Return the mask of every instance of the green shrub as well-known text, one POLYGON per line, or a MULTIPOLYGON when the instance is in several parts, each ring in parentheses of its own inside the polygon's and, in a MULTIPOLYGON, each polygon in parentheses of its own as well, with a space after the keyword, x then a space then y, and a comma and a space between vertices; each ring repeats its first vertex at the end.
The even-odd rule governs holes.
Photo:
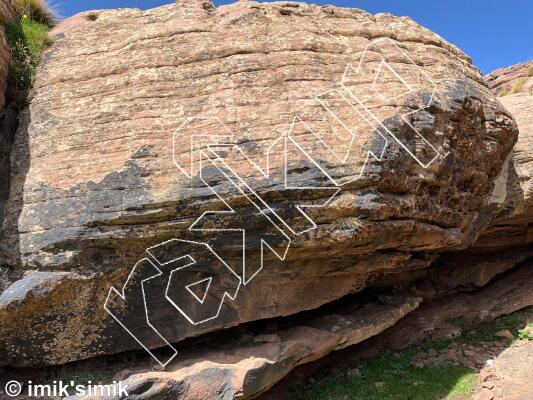
POLYGON ((31 88, 34 83, 37 65, 40 60, 45 49, 52 43, 52 39, 48 34, 49 27, 45 24, 23 17, 6 25, 6 33, 11 49, 12 58, 8 75, 8 84, 12 86, 19 92, 24 92, 31 88))
POLYGON ((44 0, 14 0, 13 4, 17 13, 21 19, 27 19, 44 24, 50 27, 54 25, 56 17, 56 14, 52 7, 44 0))
POLYGON ((518 339, 526 341, 533 341, 533 323, 528 323, 528 324, 525 328, 518 331, 518 339))

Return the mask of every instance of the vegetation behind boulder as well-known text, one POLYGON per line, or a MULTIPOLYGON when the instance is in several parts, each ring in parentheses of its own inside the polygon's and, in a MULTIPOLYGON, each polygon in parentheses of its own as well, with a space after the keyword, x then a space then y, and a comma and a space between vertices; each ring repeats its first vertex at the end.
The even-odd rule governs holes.
POLYGON ((13 5, 18 15, 27 19, 46 25, 50 27, 54 25, 56 21, 56 14, 54 10, 46 1, 42 0, 14 0, 13 5))
POLYGON ((15 20, 5 26, 6 35, 11 48, 11 55, 12 59, 8 75, 8 84, 16 90, 17 96, 17 101, 25 101, 27 90, 32 87, 35 79, 35 72, 44 50, 53 42, 48 33, 49 28, 53 25, 54 17, 53 11, 42 0, 19 0, 14 4, 17 10, 18 16, 15 20))

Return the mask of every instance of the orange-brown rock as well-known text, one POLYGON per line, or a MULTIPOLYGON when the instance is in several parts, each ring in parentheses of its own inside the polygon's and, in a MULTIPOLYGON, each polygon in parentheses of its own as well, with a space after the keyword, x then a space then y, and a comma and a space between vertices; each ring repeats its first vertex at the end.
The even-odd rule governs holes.
POLYGON ((495 70, 486 76, 485 78, 491 89, 496 94, 504 94, 510 92, 517 81, 527 81, 532 75, 530 71, 533 66, 532 62, 526 62, 495 70))
POLYGON ((527 400, 533 398, 528 387, 533 378, 533 369, 531 368, 533 361, 533 341, 521 342, 506 349, 494 360, 494 364, 483 369, 480 376, 486 377, 486 380, 481 383, 474 394, 469 400, 484 399, 484 398, 496 400, 527 400))
POLYGON ((531 112, 533 105, 533 77, 527 77, 528 66, 533 68, 533 64, 519 65, 496 71, 488 75, 488 81, 492 90, 497 91, 500 86, 498 83, 501 76, 510 77, 507 82, 511 85, 519 79, 524 79, 524 84, 521 92, 501 97, 499 99, 514 117, 518 125, 519 131, 519 136, 510 159, 507 178, 505 179, 507 188, 504 195, 506 199, 501 215, 493 221, 492 226, 484 233, 475 246, 486 249, 501 248, 507 248, 511 246, 519 246, 530 247, 533 242, 533 116, 531 112), (516 71, 524 71, 516 77, 516 71))
MULTIPOLYGON (((15 13, 10 0, 0 0, 0 222, 2 219, 3 213, 9 194, 9 159, 11 146, 14 132, 16 129, 16 113, 10 109, 4 109, 9 65, 11 58, 11 50, 6 37, 5 30, 5 25, 13 19, 15 13)), ((0 267, 0 292, 9 284, 9 279, 6 278, 3 267, 0 267)))
POLYGON ((112 307, 119 319, 125 317, 148 348, 162 346, 151 325, 171 342, 252 320, 288 315, 314 308, 369 286, 386 286, 419 276, 440 252, 466 248, 504 207, 502 172, 517 137, 517 126, 508 111, 496 100, 467 56, 438 36, 409 19, 380 14, 374 16, 360 10, 292 3, 241 2, 216 8, 206 1, 182 1, 148 11, 125 9, 86 13, 55 29, 56 41, 39 66, 33 100, 22 116, 11 156, 11 185, 0 238, 0 261, 15 271, 36 270, 45 275, 45 284, 34 288, 35 274, 25 275, 0 296, 0 347, 0 364, 53 364, 141 347, 106 311, 102 302, 111 287, 127 289, 122 300, 119 292, 112 292, 112 307), (242 234, 234 229, 244 229, 252 247, 247 248, 246 263, 258 275, 240 289, 234 301, 226 300, 216 318, 193 324, 172 306, 163 293, 170 287, 174 303, 191 302, 192 313, 203 309, 183 288, 217 275, 214 265, 222 265, 212 254, 208 264, 179 270, 179 279, 171 280, 176 255, 194 251, 191 243, 147 253, 147 248, 175 238, 208 242, 230 269, 206 299, 209 304, 242 276, 242 234), (265 216, 267 208, 294 229, 294 235, 280 235, 265 216), (191 224, 206 211, 230 211, 213 192, 222 197, 235 213, 209 214, 201 221, 204 232, 190 230, 191 224), (342 190, 325 206, 306 210, 315 227, 298 210, 301 205, 323 205, 332 193, 332 182, 342 190), (267 250, 264 260, 258 246, 263 238, 280 254, 289 249, 283 261, 267 250), (191 142, 205 152, 190 158, 191 136, 200 132, 200 137, 191 142), (151 263, 136 263, 147 257, 159 265, 161 274, 156 276, 151 263), (260 174, 247 157, 264 169, 269 165, 269 174, 260 174), (77 293, 96 299, 90 302, 76 301, 77 293), (245 196, 249 184, 260 198, 245 196), (234 147, 220 148, 221 136, 234 147), (47 274, 56 274, 49 289, 47 274), (232 229, 221 234, 210 229, 232 229))
MULTIPOLYGON (((11 58, 11 50, 6 38, 4 26, 14 18, 15 12, 10 0, 1 0, 0 3, 0 109, 4 107, 5 99, 4 94, 6 89, 8 69, 11 58)), ((0 142, 0 147, 4 145, 0 142)))
MULTIPOLYGON (((208 350, 196 348, 184 350, 181 359, 168 366, 165 371, 154 371, 151 366, 141 362, 122 384, 127 387, 128 395, 132 397, 189 400, 208 399, 212 400, 242 398, 254 398, 270 388, 297 366, 321 358, 333 351, 348 347, 380 333, 393 325, 403 317, 417 308, 422 299, 412 296, 397 296, 388 304, 370 303, 360 307, 355 306, 353 311, 319 317, 309 318, 304 324, 277 331, 276 334, 257 336, 251 341, 222 346, 208 350), (273 336, 274 339, 264 339, 263 336, 273 336)), ((77 397, 73 396, 72 399, 97 400, 91 396, 77 397)))

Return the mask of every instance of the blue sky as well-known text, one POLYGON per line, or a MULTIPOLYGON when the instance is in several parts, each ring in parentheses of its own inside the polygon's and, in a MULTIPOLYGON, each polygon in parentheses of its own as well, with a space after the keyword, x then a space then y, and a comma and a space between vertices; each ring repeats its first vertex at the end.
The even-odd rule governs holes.
MULTIPOLYGON (((308 2, 319 4, 332 4, 338 6, 360 8, 372 13, 387 12, 397 15, 406 15, 428 28, 436 32, 471 56, 478 67, 485 73, 497 68, 533 59, 533 0, 369 0, 316 0, 308 2)), ((146 9, 173 2, 170 0, 50 0, 61 16, 67 17, 84 10, 123 7, 135 7, 146 9)), ((234 0, 214 0, 217 5, 232 3, 234 0)))

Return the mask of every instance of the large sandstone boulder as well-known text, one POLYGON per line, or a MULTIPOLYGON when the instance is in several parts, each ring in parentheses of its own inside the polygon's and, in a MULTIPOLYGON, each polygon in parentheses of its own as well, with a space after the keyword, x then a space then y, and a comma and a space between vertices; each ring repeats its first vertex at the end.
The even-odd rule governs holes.
MULTIPOLYGON (((85 13, 55 29, 56 41, 40 65, 32 104, 23 114, 11 156, 11 185, 2 228, 0 262, 10 266, 14 282, 0 298, 0 364, 26 365, 59 363, 141 347, 172 349, 169 343, 248 321, 291 314, 316 307, 369 286, 388 286, 420 276, 440 252, 466 248, 505 206, 505 165, 518 134, 515 122, 488 89, 467 55, 408 18, 299 3, 266 3, 242 2, 217 8, 204 1, 187 1, 146 11, 125 9, 85 13)), ((172 356, 155 355, 164 364, 172 356)))
POLYGON ((529 77, 529 72, 533 67, 533 63, 521 64, 494 71, 486 77, 491 89, 496 93, 503 87, 514 85, 517 81, 522 83, 522 90, 518 93, 504 96, 499 98, 500 102, 505 106, 514 117, 518 125, 519 131, 519 136, 511 157, 508 168, 507 189, 505 204, 499 215, 475 245, 476 249, 480 247, 485 251, 500 248, 507 248, 511 246, 523 246, 526 251, 533 241, 533 116, 531 112, 533 108, 533 76, 529 77))

